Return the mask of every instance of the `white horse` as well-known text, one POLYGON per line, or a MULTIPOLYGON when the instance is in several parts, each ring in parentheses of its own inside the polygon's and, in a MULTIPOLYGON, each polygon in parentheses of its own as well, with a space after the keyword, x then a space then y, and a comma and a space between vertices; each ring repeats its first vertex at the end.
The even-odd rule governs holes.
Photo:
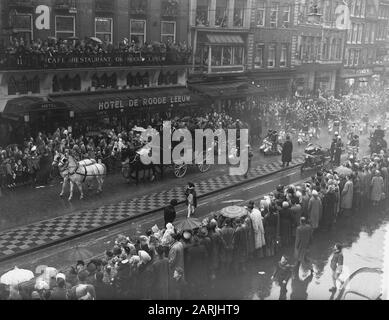
POLYGON ((80 199, 84 199, 84 195, 82 185, 84 182, 88 183, 96 179, 98 185, 97 188, 97 193, 102 192, 102 187, 104 182, 104 178, 107 172, 105 164, 100 163, 96 163, 95 160, 84 160, 84 162, 77 162, 72 156, 68 155, 60 155, 60 159, 58 161, 58 167, 61 174, 64 178, 70 181, 70 194, 68 200, 70 201, 73 197, 74 184, 76 184, 79 190, 80 194, 80 199), (94 161, 94 163, 90 162, 94 161))
MULTIPOLYGON (((64 193, 66 187, 69 182, 71 183, 69 177, 69 175, 64 171, 59 170, 60 174, 63 179, 62 187, 60 195, 60 197, 62 197, 64 193)), ((85 159, 80 161, 77 163, 81 166, 88 166, 92 164, 96 164, 97 163, 95 159, 85 159)), ((59 163, 63 154, 56 151, 52 165, 53 166, 58 166, 59 163)))

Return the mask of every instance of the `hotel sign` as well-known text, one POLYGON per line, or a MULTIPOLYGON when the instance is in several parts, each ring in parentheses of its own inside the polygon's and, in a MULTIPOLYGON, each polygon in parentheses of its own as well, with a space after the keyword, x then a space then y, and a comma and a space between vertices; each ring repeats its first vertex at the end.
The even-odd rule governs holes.
POLYGON ((129 99, 120 99, 100 101, 98 103, 98 111, 111 110, 116 110, 121 109, 138 107, 163 105, 170 104, 191 102, 191 95, 176 95, 174 96, 170 96, 148 97, 129 99))

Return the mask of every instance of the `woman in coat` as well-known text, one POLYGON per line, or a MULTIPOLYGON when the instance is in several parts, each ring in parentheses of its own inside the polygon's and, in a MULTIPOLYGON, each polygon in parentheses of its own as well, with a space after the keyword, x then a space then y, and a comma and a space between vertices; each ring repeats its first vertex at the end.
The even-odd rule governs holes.
POLYGON ((384 181, 378 170, 375 173, 375 174, 371 181, 371 198, 370 198, 373 203, 373 206, 377 206, 378 204, 382 199, 382 195, 384 191, 384 181))
POLYGON ((311 199, 309 200, 308 209, 308 213, 309 221, 313 229, 315 230, 318 228, 322 213, 322 203, 316 190, 313 190, 311 199))
POLYGON ((324 196, 322 204, 323 208, 322 224, 324 228, 328 229, 329 230, 331 229, 335 221, 336 215, 336 199, 335 186, 333 185, 329 185, 327 191, 324 196))
POLYGON ((288 134, 286 137, 286 140, 283 145, 282 150, 282 166, 284 167, 286 163, 286 166, 289 166, 289 164, 292 160, 293 145, 291 141, 290 142, 290 137, 288 134))
POLYGON ((289 207, 289 203, 285 201, 284 201, 282 205, 282 208, 279 213, 280 221, 280 236, 281 244, 283 247, 288 246, 292 243, 292 227, 294 223, 294 220, 293 213, 289 207))
POLYGON ((265 238, 266 248, 265 256, 273 256, 276 254, 277 250, 277 244, 279 224, 279 215, 277 211, 274 206, 270 206, 268 212, 265 216, 263 221, 265 238))
POLYGON ((349 175, 346 176, 346 181, 343 188, 341 192, 341 212, 343 213, 349 214, 352 208, 353 200, 353 191, 354 187, 353 186, 352 177, 349 175))

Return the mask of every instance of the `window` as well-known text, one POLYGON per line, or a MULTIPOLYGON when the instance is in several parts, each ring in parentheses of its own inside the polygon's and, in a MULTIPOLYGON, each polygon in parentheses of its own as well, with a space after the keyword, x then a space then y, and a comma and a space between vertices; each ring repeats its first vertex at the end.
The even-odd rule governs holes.
POLYGON ((33 37, 33 31, 32 25, 33 27, 32 15, 30 14, 19 14, 19 13, 12 16, 12 27, 15 32, 14 37, 18 39, 22 38, 25 40, 24 41, 28 42, 32 41, 33 37))
POLYGON ((66 39, 75 36, 75 17, 73 16, 55 16, 55 30, 56 38, 59 39, 66 39))
POLYGON ((347 42, 350 43, 351 43, 352 39, 352 30, 354 29, 350 28, 352 29, 348 29, 347 32, 347 42))
POLYGON ((353 23, 352 26, 353 34, 352 39, 352 43, 356 43, 357 37, 357 24, 353 23))
POLYGON ((108 43, 112 43, 113 39, 113 19, 111 18, 102 18, 99 17, 95 18, 95 36, 104 42, 108 43))
POLYGON ((288 48, 287 44, 281 44, 281 48, 280 63, 280 67, 286 67, 287 65, 287 56, 288 48))
POLYGON ((352 0, 351 3, 351 7, 350 14, 351 16, 355 16, 356 0, 352 0))
POLYGON ((215 24, 216 26, 225 27, 227 26, 228 16, 227 9, 228 5, 228 1, 226 0, 216 0, 216 5, 215 20, 215 24))
POLYGON ((243 65, 244 55, 244 48, 242 47, 234 47, 233 50, 234 48, 233 55, 234 53, 233 60, 233 64, 236 65, 243 65))
POLYGON ((349 50, 350 49, 346 48, 345 53, 345 66, 348 66, 349 62, 349 50))
POLYGON ((235 0, 234 5, 234 10, 233 15, 234 13, 233 22, 233 26, 236 27, 243 27, 244 14, 245 4, 246 0, 235 0))
POLYGON ((349 66, 352 66, 354 61, 354 50, 352 49, 350 49, 350 55, 349 62, 349 66))
POLYGON ((355 50, 354 59, 354 65, 357 66, 359 65, 359 61, 360 51, 359 49, 357 50, 355 50))
POLYGON ((365 32, 365 43, 367 44, 369 43, 370 29, 370 23, 366 23, 365 32))
POLYGON ((290 20, 290 8, 291 7, 288 6, 284 7, 283 14, 282 26, 286 28, 290 27, 289 26, 290 20))
POLYGON ((375 30, 376 26, 377 25, 373 24, 371 26, 370 32, 371 31, 370 42, 372 45, 375 41, 375 30))
POLYGON ((270 44, 268 48, 268 62, 267 66, 270 68, 274 68, 275 66, 276 47, 276 45, 274 44, 270 44))
POLYGON ((264 66, 264 44, 257 44, 256 46, 254 62, 254 68, 263 68, 264 66))
POLYGON ((361 43, 362 29, 362 28, 361 24, 357 24, 357 35, 356 39, 357 37, 357 42, 360 43, 361 43))
POLYGON ((146 39, 146 21, 144 20, 135 20, 131 19, 130 22, 130 42, 134 41, 135 43, 139 45, 143 45, 145 43, 146 39))
POLYGON ((354 12, 354 16, 360 16, 360 0, 356 0, 355 3, 355 8, 354 6, 355 11, 354 12))
POLYGON ((161 42, 168 43, 166 42, 174 43, 175 41, 176 27, 176 23, 174 22, 170 22, 162 21, 161 24, 161 42))
POLYGON ((337 41, 336 55, 335 58, 337 59, 341 59, 342 55, 341 56, 342 50, 342 42, 343 42, 341 38, 340 37, 337 41))
POLYGON ((200 0, 197 2, 196 15, 196 25, 204 26, 208 26, 209 22, 209 5, 208 0, 200 0))
POLYGON ((278 3, 274 3, 271 9, 270 16, 270 27, 275 28, 277 27, 278 13, 279 7, 278 3))
POLYGON ((265 3, 264 1, 260 1, 257 3, 256 16, 256 25, 259 26, 265 26, 265 3))
POLYGON ((365 17, 366 5, 366 0, 362 0, 361 9, 361 17, 365 17))

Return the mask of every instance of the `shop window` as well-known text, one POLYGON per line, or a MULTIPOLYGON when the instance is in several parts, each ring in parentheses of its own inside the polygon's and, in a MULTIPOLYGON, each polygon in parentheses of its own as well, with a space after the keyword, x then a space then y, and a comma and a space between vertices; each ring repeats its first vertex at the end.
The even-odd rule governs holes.
POLYGON ((130 38, 131 42, 133 41, 137 44, 141 46, 145 43, 146 39, 146 20, 137 20, 131 19, 130 22, 130 38))
POLYGON ((113 39, 113 19, 111 18, 96 17, 95 20, 95 36, 104 42, 108 43, 112 43, 113 39))
POLYGON ((63 91, 70 91, 71 86, 70 79, 68 75, 67 75, 61 79, 61 86, 63 91))
POLYGON ((264 66, 264 44, 257 44, 256 46, 254 62, 254 68, 263 68, 264 66))
POLYGON ((56 38, 59 39, 67 39, 73 36, 75 36, 75 17, 73 16, 55 16, 55 30, 56 38))
POLYGON ((215 24, 216 26, 225 27, 227 26, 228 12, 227 7, 228 9, 228 0, 216 0, 216 5, 215 20, 215 24))
POLYGON ((134 82, 136 87, 142 87, 143 85, 143 79, 139 72, 135 75, 135 80, 134 82))
POLYGON ((175 42, 176 32, 176 22, 172 21, 162 21, 161 24, 161 42, 166 43, 173 43, 175 42))
POLYGON ((100 86, 100 80, 98 76, 96 75, 98 74, 94 74, 92 77, 92 87, 97 88, 101 87, 100 86))
POLYGON ((130 88, 134 86, 135 84, 135 80, 131 73, 130 72, 127 76, 127 86, 131 87, 130 88))
POLYGON ((210 5, 209 4, 209 0, 199 0, 197 1, 196 16, 196 25, 203 26, 208 26, 209 24, 209 9, 210 5))
POLYGON ((11 77, 8 82, 8 95, 16 95, 17 91, 18 93, 17 83, 14 77, 11 77))
POLYGON ((76 91, 81 91, 81 79, 79 75, 76 75, 73 79, 73 87, 72 89, 76 91))
POLYGON ((270 68, 274 68, 275 66, 276 47, 276 45, 274 44, 270 44, 268 48, 268 61, 267 66, 270 68))
POLYGON ((212 56, 211 65, 214 66, 221 66, 222 64, 222 47, 218 46, 214 46, 216 47, 212 47, 212 56))
POLYGON ((243 65, 244 53, 244 49, 241 47, 235 47, 234 50, 233 64, 236 65, 243 65))
POLYGON ((288 46, 287 44, 281 44, 281 48, 280 63, 280 67, 286 67, 287 65, 288 46))
POLYGON ((143 77, 142 81, 143 87, 149 87, 149 73, 148 75, 147 71, 143 77))
POLYGON ((257 2, 256 15, 256 25, 259 26, 265 26, 265 15, 266 11, 265 6, 265 1, 263 1, 261 0, 257 2))
POLYGON ((40 91, 40 81, 38 75, 33 78, 29 78, 26 76, 21 77, 23 78, 19 78, 11 77, 8 82, 8 95, 23 94, 28 94, 29 92, 34 93, 39 93, 40 91))

